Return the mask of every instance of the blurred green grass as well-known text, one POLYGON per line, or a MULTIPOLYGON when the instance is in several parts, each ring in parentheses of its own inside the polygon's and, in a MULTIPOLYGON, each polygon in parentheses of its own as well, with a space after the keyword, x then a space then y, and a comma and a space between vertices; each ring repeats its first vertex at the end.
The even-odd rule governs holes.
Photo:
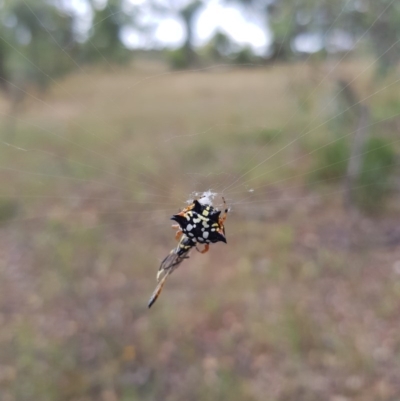
MULTIPOLYGON (((175 74, 143 81, 151 69, 156 74, 164 71, 155 66, 121 70, 118 75, 94 70, 90 77, 75 74, 61 82, 67 93, 57 86, 43 99, 48 105, 30 100, 18 120, 14 145, 26 150, 0 145, 1 165, 13 170, 1 170, 2 182, 0 212, 0 401, 57 400, 271 400, 393 400, 400 392, 399 281, 400 248, 396 238, 400 211, 394 197, 382 217, 351 222, 342 207, 339 186, 309 188, 308 178, 316 160, 310 151, 336 137, 326 124, 283 150, 316 118, 315 127, 331 117, 333 109, 328 106, 331 81, 311 91, 316 74, 324 74, 313 66, 293 65, 270 69, 219 71, 175 74), (154 286, 158 264, 174 245, 169 216, 183 205, 191 192, 226 187, 243 174, 247 175, 225 192, 232 209, 226 224, 228 245, 215 245, 207 255, 195 254, 171 277, 157 304, 149 312, 145 306, 154 286), (262 164, 265 159, 279 151, 279 155, 262 164), (356 235, 357 247, 348 246, 356 235)), ((391 105, 399 88, 395 85, 369 104, 381 116, 385 102, 391 105)), ((361 66, 350 60, 336 70, 344 74, 356 74, 361 66)), ((362 76, 357 82, 360 93, 367 91, 370 78, 362 76)), ((381 124, 386 136, 395 138, 396 133, 381 124)))

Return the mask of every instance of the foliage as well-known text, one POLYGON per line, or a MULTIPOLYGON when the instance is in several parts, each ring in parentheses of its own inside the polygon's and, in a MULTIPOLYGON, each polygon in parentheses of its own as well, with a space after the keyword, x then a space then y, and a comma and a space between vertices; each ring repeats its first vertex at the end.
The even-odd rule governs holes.
MULTIPOLYGON (((157 21, 171 17, 180 19, 186 32, 181 55, 167 56, 173 68, 187 68, 198 63, 199 59, 194 42, 196 17, 207 4, 207 0, 188 0, 172 1, 156 0, 128 7, 124 0, 107 0, 101 9, 96 1, 88 1, 93 17, 91 28, 84 35, 77 33, 77 17, 71 8, 62 7, 63 2, 51 2, 44 0, 4 0, 0 5, 2 15, 0 23, 0 78, 9 75, 7 80, 14 82, 12 75, 17 75, 19 84, 25 81, 33 82, 44 90, 49 83, 48 76, 57 77, 79 67, 75 60, 94 63, 127 63, 133 54, 120 42, 124 28, 133 27, 150 39, 157 26, 157 21), (37 68, 22 57, 26 56, 37 68), (13 57, 11 53, 16 53, 19 57, 13 57), (18 60, 11 61, 10 57, 18 60)), ((357 0, 302 0, 298 1, 286 0, 225 0, 229 2, 238 2, 265 17, 265 30, 271 30, 274 36, 270 51, 263 57, 288 61, 309 52, 318 54, 319 59, 331 54, 353 52, 363 48, 369 49, 377 58, 377 74, 382 77, 395 68, 400 59, 397 43, 400 9, 395 2, 367 0, 361 2, 357 0), (315 44, 309 50, 299 45, 301 41, 315 44)), ((251 59, 248 48, 237 51, 238 44, 222 32, 217 32, 208 45, 210 51, 205 53, 215 59, 224 58, 229 54, 240 62, 251 59)))
POLYGON ((44 0, 30 1, 15 0, 4 3, 2 11, 2 24, 0 24, 0 32, 2 63, 4 67, 3 74, 9 90, 24 89, 26 85, 36 85, 44 91, 54 78, 64 74, 72 69, 74 65, 70 55, 74 49, 73 28, 73 21, 72 16, 61 12, 61 11, 44 0))
POLYGON ((228 35, 221 31, 217 31, 202 50, 206 57, 208 57, 214 60, 218 60, 223 59, 230 55, 230 54, 236 50, 237 46, 234 42, 228 35))
POLYGON ((152 0, 153 8, 159 12, 161 12, 164 18, 171 15, 180 19, 184 25, 186 33, 183 45, 181 49, 172 52, 172 56, 169 55, 168 61, 169 59, 172 68, 187 68, 197 64, 197 54, 194 48, 194 34, 195 36, 194 28, 195 18, 200 10, 204 6, 204 2, 200 0, 188 1, 177 1, 179 2, 171 1, 161 2, 157 0, 152 0))
POLYGON ((95 63, 120 64, 128 62, 132 54, 122 43, 120 39, 121 30, 125 25, 134 24, 133 16, 128 17, 122 10, 123 6, 122 0, 114 0, 108 2, 107 7, 100 9, 92 8, 94 13, 93 22, 88 39, 82 44, 83 60, 95 63))
POLYGON ((358 50, 361 45, 366 42, 369 48, 379 60, 377 64, 377 74, 383 76, 395 68, 400 59, 397 43, 398 37, 398 28, 400 21, 400 8, 396 1, 356 0, 273 0, 269 1, 261 0, 225 0, 229 2, 240 3, 250 8, 255 9, 264 14, 269 26, 273 33, 273 40, 271 58, 289 61, 304 52, 309 53, 319 52, 320 57, 328 54, 345 53, 358 50), (303 39, 309 43, 313 42, 314 49, 307 50, 297 46, 299 39, 303 39), (368 30, 368 36, 364 35, 368 30))
POLYGON ((317 159, 314 178, 320 180, 324 180, 339 181, 344 178, 345 172, 346 174, 347 162, 350 151, 348 141, 344 138, 338 139, 323 147, 321 151, 317 152, 316 159, 317 159))
POLYGON ((18 201, 14 199, 2 198, 0 200, 0 225, 14 218, 18 213, 18 201))
POLYGON ((356 193, 356 198, 361 208, 369 212, 375 212, 380 210, 384 204, 386 197, 390 194, 392 174, 394 171, 396 156, 395 150, 390 142, 383 138, 373 137, 368 142, 365 156, 363 162, 363 169, 359 178, 359 187, 356 193))
MULTIPOLYGON (((385 201, 390 193, 390 185, 395 164, 396 152, 391 142, 386 139, 377 137, 373 137, 368 140, 362 162, 362 170, 356 184, 355 193, 356 202, 362 210, 373 213, 382 209, 385 201)), ((319 180, 323 181, 328 180, 332 183, 343 181, 347 170, 348 160, 350 153, 349 139, 342 138, 332 142, 316 154, 317 161, 315 167, 315 171, 312 175, 314 180, 319 180)))
POLYGON ((128 15, 123 12, 123 2, 119 0, 109 0, 106 8, 98 9, 93 5, 93 22, 87 38, 77 31, 77 17, 72 9, 61 7, 58 3, 45 0, 6 0, 0 7, 1 12, 0 27, 0 70, 1 86, 9 92, 19 91, 19 97, 23 97, 27 86, 35 86, 43 91, 59 77, 75 69, 81 69, 80 62, 124 63, 130 59, 131 52, 122 45, 120 38, 121 29, 128 23, 134 24, 133 15, 128 15))
POLYGON ((188 68, 190 65, 188 60, 186 56, 186 53, 184 48, 178 48, 178 49, 166 51, 166 55, 168 63, 171 68, 175 70, 179 70, 188 68))
POLYGON ((243 65, 244 64, 251 64, 255 62, 256 58, 251 48, 246 46, 241 49, 237 52, 232 55, 231 57, 234 62, 234 63, 243 65))

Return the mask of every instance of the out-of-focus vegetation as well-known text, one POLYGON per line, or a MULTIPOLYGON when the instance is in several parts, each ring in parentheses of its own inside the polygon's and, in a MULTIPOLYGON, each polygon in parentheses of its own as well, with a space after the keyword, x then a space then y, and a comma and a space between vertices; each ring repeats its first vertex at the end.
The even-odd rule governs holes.
MULTIPOLYGON (((90 80, 82 73, 63 81, 68 94, 54 87, 45 100, 53 107, 51 115, 46 104, 31 104, 21 115, 16 134, 17 145, 35 151, 25 152, 1 146, 2 172, 2 193, 8 196, 1 209, 0 351, 1 395, 10 400, 81 400, 226 399, 286 400, 333 399, 391 400, 400 392, 397 351, 400 344, 399 309, 399 195, 394 185, 383 214, 372 218, 360 217, 352 222, 342 205, 342 181, 320 180, 318 186, 309 186, 309 175, 324 150, 315 150, 335 139, 337 135, 327 124, 248 174, 243 185, 224 192, 232 210, 226 224, 228 246, 214 246, 206 256, 195 253, 173 275, 156 305, 149 312, 145 305, 154 286, 157 266, 174 244, 169 218, 191 191, 226 186, 298 137, 304 115, 300 113, 280 132, 296 109, 292 93, 287 91, 288 77, 298 76, 299 82, 311 84, 309 67, 285 66, 272 70, 245 70, 173 75, 126 90, 147 77, 152 65, 118 72, 93 72, 90 80)), ((376 125, 398 155, 397 116, 376 125)), ((311 98, 308 111, 314 116, 330 85, 326 83, 311 98)), ((384 158, 375 149, 364 171, 368 181, 375 178, 366 170, 379 169, 384 158)), ((395 84, 383 96, 370 100, 371 111, 388 101, 400 89, 395 84)), ((347 62, 337 70, 344 74, 359 70, 364 65, 347 62)), ((361 93, 370 80, 361 79, 356 87, 361 93)), ((316 126, 332 116, 328 112, 315 122, 316 126)), ((368 146, 382 146, 371 139, 368 146)))
MULTIPOLYGON (((396 169, 396 151, 392 144, 393 141, 377 137, 373 137, 368 140, 363 159, 362 170, 355 184, 355 200, 358 207, 367 212, 382 212, 384 208, 384 202, 390 194, 392 183, 396 169)), ((346 175, 348 162, 350 155, 349 141, 345 139, 338 139, 327 146, 320 152, 315 174, 318 180, 343 181, 346 175)))
POLYGON ((3 92, 0 102, 0 347, 0 401, 107 401, 164 400, 393 401, 400 396, 400 229, 399 135, 400 119, 397 25, 399 9, 395 1, 241 2, 241 7, 262 11, 275 35, 268 55, 257 55, 220 32, 203 48, 196 48, 189 34, 182 48, 171 52, 160 50, 127 50, 121 43, 121 32, 131 26, 151 36, 154 27, 141 17, 146 8, 159 15, 180 17, 189 28, 207 2, 148 2, 128 7, 124 1, 86 2, 92 11, 92 22, 86 31, 68 1, 6 0, 0 3, 0 74, 3 92), (168 217, 182 207, 192 192, 211 188, 224 195, 231 208, 226 225, 228 244, 217 244, 204 256, 194 252, 171 277, 161 297, 149 312, 145 305, 155 285, 157 266, 175 244, 168 217), (309 58, 299 44, 308 33, 323 43, 309 58), (209 67, 216 63, 226 66, 199 71, 170 72, 170 68, 209 67))

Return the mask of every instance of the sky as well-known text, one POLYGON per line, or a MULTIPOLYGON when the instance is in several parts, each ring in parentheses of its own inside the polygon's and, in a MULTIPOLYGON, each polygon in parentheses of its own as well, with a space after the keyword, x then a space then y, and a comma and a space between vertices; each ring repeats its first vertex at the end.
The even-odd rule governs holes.
MULTIPOLYGON (((229 5, 231 6, 224 5, 218 0, 208 2, 206 7, 198 13, 195 22, 195 34, 194 41, 197 46, 203 45, 209 41, 218 30, 226 34, 239 44, 244 45, 249 45, 256 53, 265 54, 271 42, 271 35, 266 28, 266 20, 259 13, 251 12, 239 6, 229 5)), ((156 39, 160 42, 172 47, 179 47, 183 43, 185 36, 185 31, 181 21, 177 18, 173 19, 172 18, 160 22, 156 32, 156 39)))
MULTIPOLYGON (((194 41, 196 46, 201 46, 208 42, 217 31, 222 31, 240 45, 250 46, 256 54, 266 54, 272 39, 265 17, 256 12, 252 12, 239 5, 226 5, 220 0, 209 0, 197 15, 194 26, 194 41)), ((179 17, 172 14, 160 16, 153 13, 145 0, 126 0, 126 8, 141 7, 140 19, 144 22, 154 24, 154 32, 151 36, 145 35, 133 27, 127 26, 121 31, 121 39, 128 48, 179 48, 183 43, 186 35, 184 26, 179 17)), ((91 27, 91 12, 86 0, 64 0, 65 7, 75 11, 79 16, 78 30, 84 33, 91 27)), ((102 7, 106 6, 107 0, 97 0, 97 6, 102 7)))

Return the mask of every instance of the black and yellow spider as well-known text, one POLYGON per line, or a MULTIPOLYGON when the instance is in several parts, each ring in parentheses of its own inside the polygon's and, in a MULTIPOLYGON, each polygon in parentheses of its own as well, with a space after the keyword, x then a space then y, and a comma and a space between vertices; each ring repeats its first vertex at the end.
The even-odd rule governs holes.
MULTIPOLYGON (((204 253, 208 251, 210 243, 222 242, 226 242, 224 223, 227 217, 228 209, 224 198, 222 198, 224 203, 225 209, 224 213, 221 217, 221 211, 216 209, 210 205, 201 203, 197 200, 194 200, 193 203, 179 213, 170 218, 178 223, 178 224, 172 226, 173 228, 177 228, 176 239, 179 240, 183 234, 189 238, 191 247, 195 246, 199 243, 205 245, 204 249, 199 252, 204 253)), ((184 246, 186 247, 190 244, 186 244, 184 246)))
POLYGON ((183 260, 188 258, 189 251, 194 247, 201 253, 206 253, 209 249, 209 243, 226 242, 224 223, 227 217, 228 209, 224 198, 222 197, 225 209, 221 217, 221 211, 208 204, 195 200, 187 207, 177 214, 170 218, 178 223, 171 227, 178 230, 175 236, 179 243, 162 262, 159 268, 157 276, 158 284, 150 299, 148 306, 150 308, 157 299, 161 292, 164 284, 167 278, 179 265, 183 260), (197 247, 198 243, 203 244, 204 248, 200 251, 197 247))

